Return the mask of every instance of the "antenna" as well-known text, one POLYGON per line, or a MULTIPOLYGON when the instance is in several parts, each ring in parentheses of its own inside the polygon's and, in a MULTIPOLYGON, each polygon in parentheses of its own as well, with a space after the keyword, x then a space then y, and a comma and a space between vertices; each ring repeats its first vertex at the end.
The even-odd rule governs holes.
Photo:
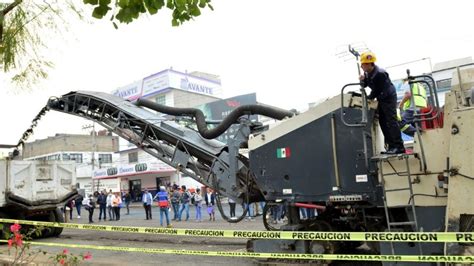
POLYGON ((361 53, 366 52, 371 50, 367 48, 367 45, 363 42, 355 42, 355 43, 339 45, 336 49, 336 57, 340 58, 341 59, 345 62, 351 61, 355 59, 357 66, 357 70, 360 77, 361 73, 359 62, 359 58, 361 53))

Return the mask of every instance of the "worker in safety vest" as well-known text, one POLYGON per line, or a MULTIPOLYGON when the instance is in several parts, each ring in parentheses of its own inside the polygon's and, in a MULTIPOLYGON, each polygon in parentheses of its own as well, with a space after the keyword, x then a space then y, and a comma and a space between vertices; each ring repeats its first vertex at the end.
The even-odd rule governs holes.
POLYGON ((392 83, 387 72, 375 65, 376 60, 375 53, 367 52, 360 55, 361 67, 365 73, 359 77, 362 86, 371 88, 371 92, 368 96, 368 99, 377 99, 378 103, 377 111, 379 116, 379 123, 383 133, 386 143, 388 147, 386 152, 381 152, 388 154, 396 154, 405 153, 405 149, 403 143, 397 120, 397 97, 394 85, 392 83))
POLYGON ((411 88, 405 92, 404 96, 399 104, 399 110, 397 110, 397 117, 399 121, 400 130, 407 135, 413 137, 416 131, 415 124, 413 123, 414 119, 414 115, 419 109, 427 107, 427 102, 426 91, 423 85, 418 83, 409 84, 411 88))

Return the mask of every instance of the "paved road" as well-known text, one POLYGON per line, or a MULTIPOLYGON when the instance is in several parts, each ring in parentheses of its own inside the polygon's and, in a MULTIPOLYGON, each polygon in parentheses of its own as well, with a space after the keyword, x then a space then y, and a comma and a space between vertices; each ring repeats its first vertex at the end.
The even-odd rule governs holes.
MULTIPOLYGON (((245 251, 246 239, 178 236, 153 235, 81 230, 65 229, 59 237, 38 240, 44 242, 81 244, 104 246, 119 246, 153 248, 222 251, 245 251)), ((246 258, 229 258, 202 256, 180 255, 172 255, 107 251, 71 249, 74 254, 82 252, 91 251, 93 258, 90 264, 99 265, 146 265, 150 264, 195 265, 255 265, 255 260, 246 258)), ((194 207, 191 207, 191 217, 189 221, 173 222, 173 228, 207 229, 252 230, 265 230, 260 216, 253 221, 242 221, 236 224, 225 222, 216 212, 216 221, 209 221, 207 213, 202 212, 204 221, 199 223, 194 220, 195 214, 194 207)), ((95 224, 130 226, 136 226, 159 227, 159 208, 153 207, 153 220, 145 220, 145 214, 143 208, 137 207, 131 209, 131 213, 127 216, 122 209, 121 221, 105 221, 98 222, 98 211, 94 216, 95 224)), ((40 246, 33 246, 32 249, 42 249, 54 254, 60 252, 63 248, 40 246)), ((71 222, 76 223, 87 223, 88 220, 84 212, 80 219, 76 218, 77 213, 74 212, 75 216, 71 222)), ((0 245, 0 251, 4 252, 8 247, 0 245)))

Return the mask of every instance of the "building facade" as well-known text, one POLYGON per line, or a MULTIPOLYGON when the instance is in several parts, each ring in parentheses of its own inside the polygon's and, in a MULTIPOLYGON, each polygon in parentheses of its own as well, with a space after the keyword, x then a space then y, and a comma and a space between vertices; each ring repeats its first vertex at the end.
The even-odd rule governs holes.
POLYGON ((105 130, 97 132, 93 132, 89 135, 59 134, 45 139, 41 139, 25 144, 22 151, 22 156, 24 160, 58 160, 62 161, 71 160, 76 162, 76 166, 77 186, 80 192, 89 194, 93 192, 93 185, 91 177, 96 169, 108 168, 113 165, 113 162, 118 160, 119 156, 118 152, 119 148, 119 138, 110 134, 105 130))
POLYGON ((438 93, 438 98, 441 106, 445 105, 444 104, 445 93, 451 89, 451 82, 453 78, 453 75, 457 75, 457 69, 474 68, 474 62, 471 57, 466 57, 464 58, 456 59, 443 62, 437 63, 433 66, 432 75, 433 79, 436 81, 436 85, 438 93))
MULTIPOLYGON (((185 185, 192 188, 201 187, 200 183, 189 177, 183 176, 173 168, 155 158, 124 139, 120 139, 120 148, 118 160, 110 167, 106 169, 96 169, 93 174, 94 186, 97 190, 106 189, 118 190, 131 193, 133 200, 140 200, 142 191, 146 189, 155 194, 160 185, 185 185)), ((221 84, 218 76, 201 72, 184 73, 171 69, 167 69, 112 91, 113 94, 133 102, 139 98, 147 99, 163 105, 174 107, 197 107, 221 99, 222 91, 221 84)))

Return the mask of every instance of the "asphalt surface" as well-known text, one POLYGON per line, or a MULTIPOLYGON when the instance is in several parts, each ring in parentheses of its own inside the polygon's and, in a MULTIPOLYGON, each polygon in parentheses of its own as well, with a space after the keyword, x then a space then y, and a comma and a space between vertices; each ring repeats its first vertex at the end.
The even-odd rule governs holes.
MULTIPOLYGON (((40 242, 93 245, 98 246, 132 247, 195 250, 226 251, 236 251, 245 252, 247 239, 237 238, 224 238, 158 235, 116 232, 106 232, 90 230, 64 229, 63 233, 58 237, 35 240, 40 242)), ((71 248, 70 252, 77 254, 82 254, 89 251, 92 255, 92 259, 85 264, 98 265, 148 265, 155 264, 190 265, 256 265, 256 260, 249 258, 216 257, 208 256, 155 254, 136 252, 129 252, 71 248)), ((257 230, 265 230, 260 216, 251 221, 244 220, 236 224, 228 223, 221 218, 217 209, 216 212, 216 221, 209 221, 209 217, 204 207, 202 211, 203 222, 195 221, 195 207, 190 207, 190 220, 180 222, 172 221, 172 228, 199 229, 257 230)), ((159 208, 153 207, 152 212, 153 220, 145 220, 145 210, 139 205, 130 208, 130 214, 126 215, 126 210, 121 209, 121 221, 98 221, 98 208, 94 213, 94 225, 142 226, 151 227, 160 227, 159 216, 159 208)), ((35 261, 44 264, 50 264, 49 256, 63 251, 62 247, 31 246, 30 250, 45 250, 47 255, 37 257, 35 261)), ((88 213, 82 209, 82 217, 77 219, 77 214, 74 209, 72 223, 88 224, 88 213)), ((8 247, 4 245, 0 247, 0 252, 6 256, 8 247)), ((243 211, 237 209, 237 215, 243 211)))

